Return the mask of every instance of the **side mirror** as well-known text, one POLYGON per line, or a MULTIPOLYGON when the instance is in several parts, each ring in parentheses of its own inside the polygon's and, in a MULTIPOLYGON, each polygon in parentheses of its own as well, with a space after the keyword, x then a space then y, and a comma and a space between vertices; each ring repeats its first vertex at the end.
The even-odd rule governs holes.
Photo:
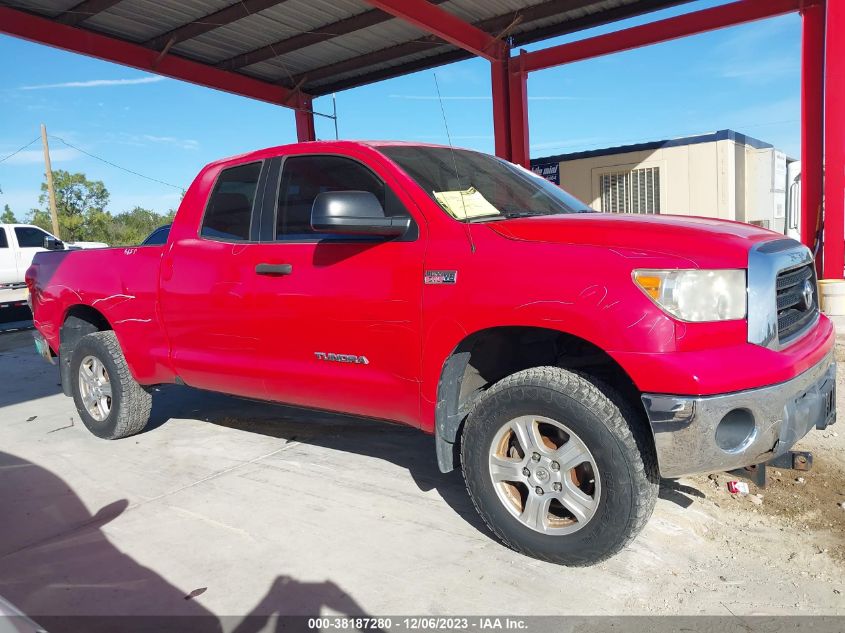
POLYGON ((57 238, 51 237, 45 237, 44 239, 43 248, 47 250, 54 251, 65 250, 65 246, 63 242, 57 238))
POLYGON ((370 192, 360 191, 334 191, 317 194, 312 207, 311 218, 312 228, 317 232, 323 233, 393 237, 405 234, 411 225, 411 219, 407 217, 391 217, 385 216, 384 210, 375 195, 370 192))

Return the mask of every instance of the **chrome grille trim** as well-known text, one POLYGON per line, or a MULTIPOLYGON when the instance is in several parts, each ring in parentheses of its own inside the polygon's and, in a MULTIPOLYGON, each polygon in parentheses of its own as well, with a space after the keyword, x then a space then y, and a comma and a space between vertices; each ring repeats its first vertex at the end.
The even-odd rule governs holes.
MULTIPOLYGON (((794 278, 802 280, 807 266, 813 264, 813 257, 808 248, 793 239, 777 239, 755 245, 749 252, 748 275, 748 342, 772 349, 778 350, 800 339, 818 320, 818 300, 814 292, 814 305, 808 316, 802 314, 799 318, 804 321, 798 329, 782 339, 779 333, 778 311, 789 308, 790 297, 782 292, 779 301, 778 290, 783 290, 795 284, 794 278)), ((791 317, 786 318, 782 314, 782 323, 789 321, 791 317)))

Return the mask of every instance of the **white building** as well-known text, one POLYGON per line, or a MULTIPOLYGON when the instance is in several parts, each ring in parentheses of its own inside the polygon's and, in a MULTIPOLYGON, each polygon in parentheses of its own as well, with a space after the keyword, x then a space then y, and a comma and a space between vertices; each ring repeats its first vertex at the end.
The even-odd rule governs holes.
POLYGON ((552 156, 531 160, 532 168, 599 211, 612 212, 673 214, 705 216, 747 222, 782 232, 786 227, 798 231, 797 204, 788 204, 790 199, 798 200, 800 164, 769 144, 729 129, 696 136, 552 156))

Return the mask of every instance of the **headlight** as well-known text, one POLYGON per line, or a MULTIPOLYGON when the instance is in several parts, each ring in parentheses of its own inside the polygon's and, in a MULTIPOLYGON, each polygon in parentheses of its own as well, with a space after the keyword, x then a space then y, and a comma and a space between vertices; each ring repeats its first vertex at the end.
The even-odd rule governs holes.
POLYGON ((699 322, 743 319, 746 315, 746 270, 636 270, 633 274, 634 281, 659 307, 668 313, 684 321, 699 322))

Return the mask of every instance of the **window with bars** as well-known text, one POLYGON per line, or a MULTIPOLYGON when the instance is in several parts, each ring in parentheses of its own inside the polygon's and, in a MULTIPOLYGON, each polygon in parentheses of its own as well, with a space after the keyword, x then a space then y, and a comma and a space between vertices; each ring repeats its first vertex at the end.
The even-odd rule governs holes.
POLYGON ((600 175, 601 208, 602 212, 649 214, 660 214, 660 184, 658 167, 647 167, 624 172, 608 173, 600 175))

